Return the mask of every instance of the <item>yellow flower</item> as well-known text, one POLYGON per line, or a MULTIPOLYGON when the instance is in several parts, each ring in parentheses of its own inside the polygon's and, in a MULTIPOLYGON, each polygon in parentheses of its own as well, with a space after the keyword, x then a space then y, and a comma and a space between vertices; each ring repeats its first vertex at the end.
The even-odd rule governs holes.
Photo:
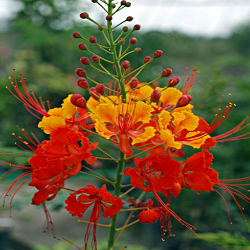
POLYGON ((121 103, 115 106, 113 103, 103 103, 98 105, 93 112, 96 119, 95 126, 97 132, 101 135, 107 139, 115 135, 118 135, 120 148, 122 152, 127 153, 131 151, 131 143, 130 139, 132 139, 132 144, 145 142, 154 137, 156 130, 151 126, 147 126, 144 130, 143 125, 149 122, 151 118, 151 114, 153 110, 151 106, 143 102, 139 101, 140 102, 134 102, 130 104, 125 104, 121 103))
POLYGON ((54 108, 49 110, 48 113, 51 116, 46 117, 45 115, 42 119, 38 124, 38 127, 42 129, 46 134, 50 134, 51 132, 59 127, 62 127, 66 125, 66 120, 72 118, 75 114, 77 111, 77 107, 74 106, 70 101, 71 95, 68 95, 68 97, 64 99, 63 103, 61 108, 54 108))

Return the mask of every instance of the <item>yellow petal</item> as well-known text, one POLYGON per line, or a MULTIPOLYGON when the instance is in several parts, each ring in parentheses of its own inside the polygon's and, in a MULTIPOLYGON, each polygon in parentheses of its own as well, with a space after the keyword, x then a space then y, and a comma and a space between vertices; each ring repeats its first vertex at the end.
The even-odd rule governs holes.
POLYGON ((45 132, 43 133, 49 134, 54 130, 58 128, 58 127, 62 127, 65 126, 65 122, 64 118, 55 116, 51 116, 49 117, 43 117, 42 121, 38 123, 38 128, 40 128, 45 132))
POLYGON ((104 123, 106 122, 111 123, 115 125, 117 124, 116 121, 118 117, 118 106, 114 106, 114 104, 112 103, 105 103, 97 106, 93 113, 97 119, 104 123))
POLYGON ((167 130, 162 130, 160 133, 160 138, 163 140, 167 147, 173 147, 177 149, 181 149, 182 145, 181 143, 175 141, 174 138, 173 134, 172 134, 167 130))
MULTIPOLYGON (((198 138, 194 138, 191 140, 184 141, 182 142, 183 144, 192 146, 194 148, 200 148, 210 136, 208 135, 205 136, 201 138, 197 137, 198 138)), ((187 133, 186 138, 194 136, 198 134, 200 134, 200 132, 198 131, 196 132, 191 132, 187 133)))
POLYGON ((62 108, 63 112, 63 117, 68 119, 72 118, 72 116, 76 113, 77 109, 77 107, 75 107, 70 101, 70 97, 71 99, 72 93, 71 95, 67 95, 69 96, 63 100, 62 108))
POLYGON ((175 133, 177 133, 182 130, 185 129, 189 130, 187 131, 192 131, 196 129, 198 127, 199 123, 199 117, 195 115, 190 111, 184 110, 183 110, 179 112, 173 112, 172 115, 174 118, 173 123, 175 127, 175 133))
POLYGON ((97 121, 95 124, 95 128, 98 134, 100 134, 102 136, 107 139, 110 139, 110 137, 117 134, 117 133, 109 131, 106 127, 104 123, 97 121))
MULTIPOLYGON (((137 101, 144 99, 142 100, 149 101, 150 101, 150 97, 152 92, 153 92, 154 89, 152 87, 145 85, 147 86, 140 87, 142 88, 137 89, 132 92, 129 92, 128 99, 128 100, 130 99, 130 95, 132 95, 132 98, 135 100, 139 100, 137 101)), ((126 89, 126 90, 130 90, 131 89, 129 85, 126 89)), ((137 86, 141 86, 145 83, 141 83, 137 86)))
MULTIPOLYGON (((176 105, 177 102, 182 95, 182 92, 179 90, 175 88, 169 87, 171 88, 168 88, 161 92, 161 95, 160 100, 163 104, 164 107, 168 105, 176 105)), ((161 91, 164 88, 161 88, 157 87, 156 89, 161 91)))
POLYGON ((159 124, 160 130, 166 129, 169 124, 169 121, 170 123, 172 117, 170 116, 169 112, 168 112, 164 110, 160 113, 158 122, 159 124))
POLYGON ((153 108, 149 105, 141 101, 140 101, 133 104, 134 106, 134 110, 131 115, 133 116, 133 121, 132 123, 134 124, 140 121, 144 123, 148 123, 150 121, 151 117, 151 113, 153 112, 153 108))
POLYGON ((63 109, 61 108, 52 108, 54 109, 50 109, 48 112, 49 115, 54 116, 62 117, 63 115, 63 109))
POLYGON ((133 140, 132 145, 136 144, 137 143, 141 143, 145 142, 154 137, 156 130, 155 131, 154 127, 150 126, 148 127, 146 127, 144 132, 140 135, 134 139, 133 140))

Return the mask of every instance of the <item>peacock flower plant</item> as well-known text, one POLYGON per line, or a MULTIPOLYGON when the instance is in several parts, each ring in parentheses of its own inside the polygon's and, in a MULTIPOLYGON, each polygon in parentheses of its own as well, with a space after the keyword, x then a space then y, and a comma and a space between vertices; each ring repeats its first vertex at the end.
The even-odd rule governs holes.
MULTIPOLYGON (((137 223, 145 224, 160 221, 161 238, 165 242, 165 235, 173 236, 171 219, 175 219, 186 228, 196 234, 196 228, 184 220, 171 209, 172 196, 175 200, 185 188, 198 194, 202 192, 217 193, 225 203, 231 223, 229 208, 221 190, 228 192, 235 202, 245 219, 243 209, 239 202, 239 198, 250 204, 246 186, 250 184, 250 177, 235 179, 220 179, 218 173, 212 166, 214 158, 210 150, 221 142, 249 139, 249 132, 242 132, 250 125, 248 116, 235 127, 221 134, 216 134, 216 128, 226 122, 236 105, 231 103, 228 98, 223 108, 223 97, 213 120, 209 123, 193 112, 192 98, 188 93, 193 86, 199 73, 195 67, 191 73, 186 69, 185 80, 181 91, 175 87, 180 81, 179 77, 172 75, 172 69, 168 68, 162 70, 157 78, 145 83, 139 74, 162 55, 164 51, 158 50, 152 55, 144 57, 141 66, 134 69, 132 63, 126 59, 127 55, 140 53, 142 48, 136 47, 137 39, 130 36, 142 28, 138 23, 129 30, 128 26, 121 27, 121 33, 116 37, 117 32, 124 23, 133 21, 133 17, 129 16, 116 24, 114 18, 116 13, 131 6, 131 2, 123 1, 119 4, 111 0, 91 0, 106 12, 106 25, 97 22, 86 12, 80 13, 80 18, 95 24, 104 38, 106 44, 101 44, 95 36, 85 37, 78 32, 73 32, 73 38, 80 40, 78 47, 83 54, 79 61, 84 67, 75 69, 75 74, 80 77, 75 81, 79 88, 79 93, 70 93, 62 102, 61 107, 52 107, 36 97, 33 91, 28 91, 26 81, 22 73, 20 84, 14 71, 14 80, 10 77, 11 86, 6 87, 24 106, 31 114, 39 120, 37 126, 50 138, 40 142, 33 132, 29 135, 24 129, 18 128, 21 136, 12 135, 19 141, 15 144, 26 152, 18 156, 26 157, 28 163, 24 165, 14 164, 1 160, 0 165, 10 169, 1 177, 4 178, 13 171, 20 171, 20 175, 14 181, 1 195, 4 209, 10 194, 10 214, 14 197, 23 185, 37 188, 30 204, 43 207, 47 223, 46 229, 56 237, 54 225, 46 205, 57 196, 58 192, 70 192, 65 202, 65 209, 73 216, 85 219, 78 222, 88 223, 82 248, 65 238, 62 238, 79 249, 87 250, 89 241, 92 237, 91 248, 97 250, 97 227, 105 227, 109 232, 106 250, 117 249, 115 244, 123 231, 137 223), (98 187, 83 184, 77 191, 67 187, 67 179, 77 175, 85 175, 100 182, 98 187), (95 163, 101 168, 106 168, 104 161, 114 161, 117 165, 116 175, 112 176, 101 175, 94 167, 95 163), (111 79, 106 84, 97 82, 87 72, 86 67, 90 67, 111 79), (183 148, 187 146, 196 149, 196 153, 186 159, 183 148), (117 217, 130 212, 122 227, 117 228, 117 217), (167 84, 161 87, 155 86, 155 82, 167 78, 167 84), (111 144, 113 152, 102 147, 101 140, 111 144), (98 222, 100 215, 110 220, 110 224, 102 224, 98 222), (94 47, 105 54, 103 56, 92 51, 94 47), (91 211, 90 216, 85 213, 87 209, 91 211), (139 193, 139 197, 130 197, 139 193), (129 45, 124 48, 126 40, 129 45), (131 212, 139 218, 131 216, 131 212), (88 101, 83 96, 89 96, 88 101)), ((9 154, 1 151, 1 155, 9 154)))

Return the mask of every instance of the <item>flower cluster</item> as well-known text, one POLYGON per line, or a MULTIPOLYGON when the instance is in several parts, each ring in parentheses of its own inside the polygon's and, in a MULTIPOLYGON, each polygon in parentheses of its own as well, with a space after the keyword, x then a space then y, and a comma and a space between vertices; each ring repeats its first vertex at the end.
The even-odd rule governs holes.
POLYGON ((98 3, 109 14, 106 16, 107 26, 102 25, 93 20, 87 12, 81 13, 80 17, 94 23, 107 41, 106 45, 100 44, 94 36, 87 38, 75 31, 72 36, 104 51, 110 58, 103 57, 95 53, 84 43, 77 44, 80 50, 91 55, 91 59, 85 55, 80 58, 80 63, 110 77, 111 81, 106 84, 97 82, 90 78, 85 68, 76 68, 75 73, 79 77, 76 82, 82 92, 68 95, 59 108, 46 107, 43 101, 36 98, 35 94, 27 90, 25 79, 21 73, 21 84, 18 84, 14 70, 14 82, 10 76, 11 87, 6 87, 25 107, 32 115, 40 120, 37 126, 50 138, 41 143, 34 134, 29 135, 24 129, 19 129, 21 136, 12 135, 19 141, 17 145, 28 153, 23 154, 29 158, 26 165, 18 165, 1 161, 1 165, 13 167, 8 173, 17 170, 24 171, 3 194, 3 206, 5 207, 7 196, 12 193, 11 204, 16 193, 25 183, 37 189, 32 200, 32 205, 43 205, 47 219, 52 220, 44 203, 55 199, 59 191, 71 192, 65 202, 67 211, 73 216, 84 217, 87 209, 92 211, 89 220, 85 221, 88 225, 84 240, 84 249, 86 250, 91 231, 93 231, 92 248, 97 250, 97 240, 96 236, 97 226, 104 226, 110 228, 108 250, 113 249, 116 230, 122 230, 136 223, 152 223, 160 220, 162 240, 167 231, 172 236, 171 221, 172 217, 194 233, 195 227, 181 219, 171 208, 170 197, 177 198, 185 188, 195 192, 215 192, 220 195, 228 208, 227 203, 219 190, 227 191, 233 198, 243 215, 242 208, 237 199, 239 197, 250 204, 250 198, 244 194, 246 182, 250 180, 250 177, 228 180, 220 179, 218 173, 212 166, 214 157, 209 150, 220 142, 249 139, 249 133, 235 134, 250 125, 247 117, 235 127, 219 136, 215 130, 226 121, 236 106, 229 101, 229 95, 224 106, 222 98, 213 120, 210 124, 193 112, 192 97, 188 94, 196 80, 198 72, 196 68, 190 74, 187 68, 182 90, 175 88, 180 81, 179 77, 175 76, 170 68, 163 69, 158 78, 145 83, 139 77, 140 72, 164 53, 158 49, 153 55, 144 57, 141 66, 133 70, 130 62, 124 59, 128 54, 141 52, 141 48, 132 48, 138 42, 135 37, 129 38, 132 33, 140 30, 140 25, 134 25, 130 32, 127 26, 123 27, 120 35, 114 40, 112 32, 125 22, 130 22, 134 18, 130 16, 116 26, 112 26, 113 17, 116 12, 131 6, 130 2, 122 1, 118 7, 112 0, 92 0, 93 3, 98 3), (82 174, 100 180, 110 186, 103 185, 98 189, 91 184, 74 191, 66 186, 66 180, 73 176, 82 174), (98 160, 117 162, 117 176, 111 180, 109 176, 102 175, 90 166, 98 160), (116 228, 116 219, 118 212, 137 211, 138 219, 131 222, 130 216, 122 228, 116 228), (111 156, 115 154, 102 148, 97 142, 90 143, 89 138, 93 140, 99 137, 116 147, 119 158, 111 156), (198 153, 185 159, 184 147, 195 148, 198 153), (143 192, 138 199, 125 196, 136 189, 143 192), (112 220, 110 225, 97 223, 101 215, 112 220), (165 83, 160 87, 154 84, 162 78, 165 83), (125 41, 129 41, 128 47, 124 49, 125 41), (98 156, 98 152, 104 154, 105 157, 98 156), (132 162, 133 166, 124 166, 132 162), (84 98, 89 95, 88 101, 84 98), (124 185, 125 181, 131 184, 124 185))

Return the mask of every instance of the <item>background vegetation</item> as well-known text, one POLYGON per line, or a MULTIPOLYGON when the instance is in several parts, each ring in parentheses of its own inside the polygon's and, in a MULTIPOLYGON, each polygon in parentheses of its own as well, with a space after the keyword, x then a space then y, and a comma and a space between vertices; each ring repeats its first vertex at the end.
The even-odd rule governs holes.
MULTIPOLYGON (((13 146, 14 141, 11 137, 11 132, 17 132, 16 126, 25 127, 27 131, 32 130, 40 139, 44 139, 42 133, 36 128, 37 120, 28 113, 24 108, 4 87, 9 84, 8 77, 11 73, 13 66, 19 73, 23 72, 27 80, 28 88, 32 88, 37 95, 50 102, 52 107, 57 107, 69 93, 79 93, 86 95, 76 84, 75 68, 80 66, 79 59, 84 53, 77 48, 78 40, 73 39, 71 35, 72 31, 80 31, 87 37, 93 35, 102 40, 99 30, 92 26, 86 26, 85 22, 78 24, 72 18, 72 13, 78 9, 78 2, 72 5, 70 0, 58 1, 46 0, 18 0, 22 5, 21 9, 8 23, 8 29, 0 34, 0 152, 18 152, 13 146)), ((139 66, 146 55, 152 55, 156 49, 164 50, 164 55, 148 68, 141 76, 140 81, 148 81, 157 77, 163 68, 171 67, 176 75, 181 76, 182 80, 179 87, 181 89, 186 66, 191 68, 196 67, 200 72, 198 79, 191 92, 195 107, 194 112, 207 120, 212 121, 222 94, 232 93, 231 102, 238 104, 229 119, 215 133, 225 132, 235 126, 249 113, 250 79, 250 24, 245 24, 232 32, 228 38, 212 38, 193 37, 178 33, 164 33, 156 30, 146 33, 142 31, 135 34, 138 39, 138 46, 143 48, 141 54, 132 55, 129 59, 132 63, 132 67, 139 66)), ((244 221, 234 201, 225 193, 233 220, 233 225, 229 225, 225 206, 221 198, 215 193, 202 193, 198 195, 187 190, 178 197, 178 201, 173 200, 173 210, 183 218, 197 227, 201 237, 195 237, 186 229, 173 220, 173 224, 176 237, 169 239, 165 242, 161 242, 159 224, 155 223, 151 225, 136 225, 123 235, 123 245, 129 245, 129 250, 136 249, 151 249, 186 250, 249 249, 249 241, 250 223, 244 221)), ((214 167, 220 173, 220 177, 225 179, 249 176, 250 162, 250 140, 226 143, 212 151, 215 156, 214 167)), ((87 69, 92 78, 101 83, 106 82, 108 79, 97 73, 87 69)), ((54 242, 53 249, 69 249, 64 244, 54 242)), ((250 205, 241 203, 245 208, 245 216, 250 218, 250 205)), ((33 249, 41 250, 53 248, 40 245, 33 249)), ((22 162, 21 158, 13 157, 10 161, 22 162)), ((111 174, 113 167, 109 165, 106 170, 111 174)), ((161 80, 160 85, 166 84, 166 80, 161 80)), ((29 242, 33 247, 36 242, 29 242)), ((1 194, 3 189, 0 184, 1 194)), ((32 221, 28 222, 32 227, 32 221)))

